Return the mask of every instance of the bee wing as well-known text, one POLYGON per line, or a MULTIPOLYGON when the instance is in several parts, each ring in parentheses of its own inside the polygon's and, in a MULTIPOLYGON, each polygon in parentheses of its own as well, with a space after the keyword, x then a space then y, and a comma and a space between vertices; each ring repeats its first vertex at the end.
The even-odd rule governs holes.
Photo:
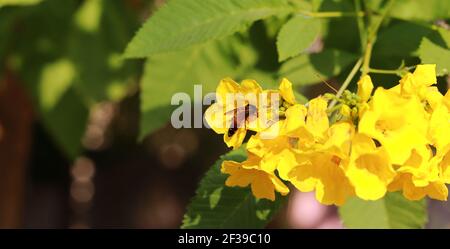
POLYGON ((241 107, 236 108, 226 112, 225 114, 229 114, 235 112, 239 112, 237 113, 244 111, 245 111, 245 106, 241 106, 241 107))

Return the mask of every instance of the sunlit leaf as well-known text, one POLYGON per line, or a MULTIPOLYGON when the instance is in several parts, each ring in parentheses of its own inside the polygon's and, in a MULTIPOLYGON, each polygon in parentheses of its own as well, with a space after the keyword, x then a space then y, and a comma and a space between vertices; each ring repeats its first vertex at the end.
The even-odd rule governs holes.
POLYGON ((357 56, 343 51, 335 50, 324 50, 323 52, 315 54, 304 54, 285 62, 282 66, 279 72, 279 78, 286 77, 294 84, 299 85, 306 85, 321 82, 321 78, 328 78, 336 76, 357 59, 357 56))
POLYGON ((170 105, 172 96, 177 93, 188 93, 193 103, 193 99, 194 85, 199 84, 206 95, 206 93, 214 90, 220 79, 234 74, 233 63, 229 61, 227 56, 221 49, 220 44, 214 42, 205 46, 198 46, 176 52, 167 53, 153 56, 147 60, 141 84, 141 127, 140 136, 141 138, 165 124, 170 118, 171 112, 175 107, 170 105))
POLYGON ((91 0, 83 3, 74 15, 73 25, 69 33, 68 46, 68 54, 74 62, 78 72, 76 84, 81 94, 91 103, 108 99, 117 101, 123 98, 126 94, 133 76, 136 77, 137 69, 135 62, 124 60, 121 56, 121 51, 126 45, 133 32, 134 24, 123 3, 119 1, 91 0))
POLYGON ((423 37, 428 35, 433 32, 430 26, 416 24, 411 22, 400 22, 392 25, 379 34, 373 50, 373 56, 376 57, 381 58, 397 56, 398 57, 405 58, 414 54, 417 50, 423 37))
POLYGON ((82 6, 80 7, 75 16, 75 21, 78 27, 83 30, 89 32, 94 32, 98 30, 100 23, 103 10, 103 0, 89 0, 84 2, 82 6))
POLYGON ((424 38, 421 43, 419 50, 419 56, 422 64, 431 63, 437 65, 436 72, 438 76, 447 75, 450 71, 450 50, 446 48, 440 46, 434 43, 427 38, 424 38))
POLYGON ((255 21, 270 16, 289 12, 291 9, 285 0, 225 0, 221 1, 211 0, 172 0, 156 12, 144 25, 130 43, 126 50, 125 55, 130 58, 142 58, 157 53, 185 48, 193 45, 205 42, 212 39, 222 38, 240 30, 255 21))
POLYGON ((426 202, 425 200, 417 201, 410 201, 404 198, 402 194, 398 192, 394 193, 389 193, 382 199, 375 201, 365 201, 355 197, 347 201, 345 205, 339 208, 339 214, 343 221, 345 227, 350 228, 423 228, 428 219, 427 220, 426 202))
POLYGON ((317 37, 319 35, 321 23, 319 19, 315 18, 306 18, 302 16, 296 16, 287 22, 282 28, 278 36, 277 43, 278 52, 279 56, 279 61, 283 61, 291 57, 293 57, 303 52, 310 47, 317 37))
POLYGON ((32 5, 40 3, 40 2, 44 0, 0 0, 0 7, 8 5, 32 5))
POLYGON ((55 107, 55 106, 68 89, 70 88, 73 83, 76 74, 76 70, 72 62, 66 59, 61 59, 57 61, 49 64, 44 67, 41 73, 39 84, 40 105, 43 110, 49 110, 55 107))
POLYGON ((440 19, 445 19, 450 17, 450 1, 434 0, 396 0, 389 14, 394 17, 407 20, 426 21, 434 21, 440 19))

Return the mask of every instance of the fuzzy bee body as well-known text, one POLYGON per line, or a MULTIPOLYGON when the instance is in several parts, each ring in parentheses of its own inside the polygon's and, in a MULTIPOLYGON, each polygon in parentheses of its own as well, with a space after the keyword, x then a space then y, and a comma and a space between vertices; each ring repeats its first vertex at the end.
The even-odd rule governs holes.
POLYGON ((247 104, 247 105, 243 107, 237 108, 233 111, 233 115, 234 113, 232 124, 230 128, 228 130, 228 137, 230 137, 234 135, 238 129, 239 128, 241 127, 243 121, 244 122, 245 122, 250 119, 258 116, 257 109, 254 105, 247 104))

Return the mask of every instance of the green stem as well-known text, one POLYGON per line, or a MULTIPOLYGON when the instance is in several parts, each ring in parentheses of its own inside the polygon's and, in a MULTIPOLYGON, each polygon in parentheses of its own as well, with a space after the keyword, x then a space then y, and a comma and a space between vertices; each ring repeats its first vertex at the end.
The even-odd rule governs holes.
POLYGON ((342 107, 342 104, 340 104, 331 108, 327 109, 327 113, 332 113, 338 110, 342 107))
POLYGON ((300 14, 311 17, 320 18, 328 18, 347 17, 352 17, 356 16, 358 17, 362 17, 366 14, 365 13, 361 11, 357 12, 315 12, 303 11, 299 11, 300 14))
POLYGON ((336 105, 337 101, 338 100, 335 100, 340 98, 343 93, 347 88, 350 83, 360 68, 362 63, 362 59, 359 59, 352 69, 351 71, 338 91, 336 95, 336 99, 334 99, 333 99, 328 108, 329 109, 331 109, 336 105))
POLYGON ((363 57, 362 75, 363 76, 368 74, 369 72, 370 63, 372 52, 373 47, 372 40, 370 39, 368 39, 366 44, 365 51, 363 57))
MULTIPOLYGON (((357 23, 358 27, 359 34, 361 47, 361 51, 363 51, 366 43, 366 35, 365 26, 363 18, 363 16, 356 16, 357 23)), ((362 12, 361 9, 361 4, 360 0, 354 0, 355 10, 355 14, 358 13, 362 12)))
POLYGON ((370 73, 383 74, 389 74, 402 75, 405 71, 405 69, 397 69, 393 70, 385 69, 379 69, 369 68, 368 72, 370 73))
POLYGON ((372 54, 373 45, 375 42, 377 33, 383 21, 387 15, 391 8, 395 2, 395 0, 390 0, 387 4, 378 20, 372 23, 372 24, 369 28, 364 55, 363 57, 364 63, 363 61, 362 72, 362 76, 369 74, 371 56, 372 54))

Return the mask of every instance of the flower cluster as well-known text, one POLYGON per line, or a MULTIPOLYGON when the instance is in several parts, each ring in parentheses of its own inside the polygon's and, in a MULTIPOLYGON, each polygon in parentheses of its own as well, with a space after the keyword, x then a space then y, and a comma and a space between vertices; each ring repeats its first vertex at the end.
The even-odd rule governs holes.
POLYGON ((283 195, 289 194, 288 182, 303 192, 315 191, 317 200, 324 204, 342 205, 348 197, 355 196, 365 200, 376 200, 381 198, 389 191, 402 191, 406 199, 417 200, 426 197, 446 201, 448 194, 446 183, 450 183, 450 134, 450 90, 444 96, 437 89, 436 85, 435 65, 418 65, 413 73, 407 73, 394 88, 387 89, 379 87, 375 90, 368 74, 359 79, 357 93, 346 91, 340 97, 328 94, 314 98, 304 105, 297 102, 290 82, 286 78, 282 81, 278 90, 264 90, 254 81, 244 81, 240 84, 228 79, 221 80, 217 90, 218 101, 208 108, 205 117, 208 123, 217 133, 222 134, 227 145, 236 149, 241 145, 248 130, 255 131, 246 144, 248 158, 245 162, 224 161, 221 169, 223 173, 229 174, 225 185, 244 187, 250 185, 255 197, 275 200, 275 190, 283 195), (239 101, 223 101, 226 95, 240 93, 245 96, 239 101), (260 96, 248 101, 245 97, 246 93, 256 93, 260 96), (239 112, 243 113, 239 122, 239 112), (261 123, 262 116, 267 117, 261 123), (244 107, 239 108, 238 102, 244 107), (269 98, 273 94, 276 98, 269 98))

